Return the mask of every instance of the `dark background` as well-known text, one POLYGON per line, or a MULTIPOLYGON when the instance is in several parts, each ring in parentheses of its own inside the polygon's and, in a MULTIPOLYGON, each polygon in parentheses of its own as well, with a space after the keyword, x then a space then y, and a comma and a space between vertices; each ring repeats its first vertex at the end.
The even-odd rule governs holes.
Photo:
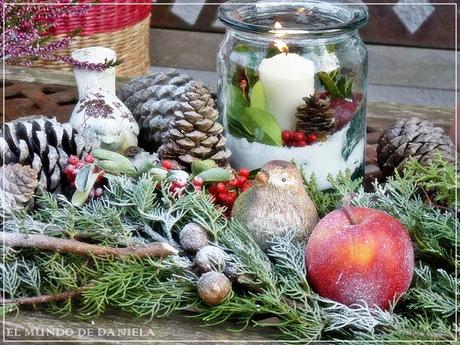
MULTIPOLYGON (((398 7, 405 12, 402 20, 397 14, 398 10, 395 11, 398 1, 387 1, 383 0, 382 3, 388 3, 388 5, 368 5, 370 18, 369 23, 360 33, 366 43, 448 49, 455 49, 455 5, 456 1, 403 0, 398 3, 411 2, 423 2, 427 5, 409 5, 398 7), (439 6, 431 3, 445 3, 439 6)), ((216 23, 216 17, 217 5, 205 5, 203 4, 221 3, 225 0, 193 0, 189 1, 179 0, 162 0, 152 7, 151 27, 210 32, 224 32, 223 26, 216 23), (178 5, 174 3, 187 3, 187 2, 196 4, 192 5, 178 5), (200 2, 203 5, 195 5, 200 2), (157 5, 161 3, 166 5, 157 5)), ((363 1, 368 4, 372 1, 363 1)))

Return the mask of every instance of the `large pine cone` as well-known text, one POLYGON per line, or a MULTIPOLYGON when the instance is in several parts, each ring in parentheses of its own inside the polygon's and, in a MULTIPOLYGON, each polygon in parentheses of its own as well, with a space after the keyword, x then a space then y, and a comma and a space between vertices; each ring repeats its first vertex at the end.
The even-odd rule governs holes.
POLYGON ((218 165, 223 166, 227 165, 231 152, 225 148, 226 138, 222 135, 223 129, 222 125, 217 122, 219 114, 215 107, 214 100, 206 87, 201 82, 191 81, 185 87, 185 91, 181 96, 175 116, 175 120, 170 122, 170 128, 168 134, 169 141, 162 145, 158 151, 160 158, 165 159, 177 159, 182 165, 189 166, 195 159, 210 159, 215 161, 218 165))
POLYGON ((330 98, 321 93, 315 93, 310 97, 303 98, 305 104, 300 105, 297 109, 296 116, 298 120, 296 126, 296 130, 301 131, 307 134, 314 133, 322 134, 324 135, 332 133, 337 127, 337 123, 335 111, 330 108, 331 104, 330 98))
POLYGON ((117 92, 119 99, 124 102, 134 116, 139 125, 140 133, 138 138, 139 142, 139 146, 151 152, 156 151, 160 145, 165 142, 169 127, 169 122, 175 118, 174 113, 177 108, 179 99, 184 90, 185 85, 192 79, 188 75, 182 74, 176 71, 154 73, 148 76, 134 79, 120 88, 117 92))
POLYGON ((55 118, 51 119, 44 116, 32 116, 23 118, 4 124, 4 131, 1 135, 0 140, 0 151, 2 155, 0 159, 0 165, 5 165, 13 163, 19 163, 22 165, 29 165, 38 172, 39 186, 51 192, 61 192, 61 176, 71 154, 80 157, 85 150, 83 138, 79 134, 69 123, 61 124, 55 118))
POLYGON ((417 160, 423 165, 428 163, 440 153, 449 161, 455 162, 456 153, 451 139, 444 133, 443 129, 434 126, 431 122, 417 118, 410 118, 412 119, 399 121, 395 126, 389 129, 380 137, 377 150, 377 157, 379 166, 385 176, 389 176, 393 174, 395 169, 401 172, 408 159, 412 157, 417 160))

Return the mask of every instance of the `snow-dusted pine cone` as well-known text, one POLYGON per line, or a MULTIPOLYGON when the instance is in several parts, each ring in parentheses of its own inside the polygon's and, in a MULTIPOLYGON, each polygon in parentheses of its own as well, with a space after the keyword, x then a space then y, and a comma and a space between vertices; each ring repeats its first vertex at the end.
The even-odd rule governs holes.
POLYGON ((140 133, 138 138, 139 142, 139 146, 151 152, 157 150, 160 145, 164 143, 168 130, 169 122, 175 118, 174 114, 178 105, 178 100, 183 92, 186 84, 192 80, 190 76, 174 71, 170 71, 165 73, 161 72, 154 73, 145 77, 136 78, 121 87, 117 92, 119 99, 124 102, 134 116, 139 125, 140 133))
POLYGON ((5 165, 15 163, 19 163, 22 165, 29 165, 37 171, 38 175, 39 184, 42 188, 52 192, 61 192, 61 176, 71 154, 80 157, 85 150, 84 144, 84 140, 74 128, 68 123, 61 124, 55 118, 51 119, 44 116, 32 116, 23 118, 4 124, 4 131, 0 133, 0 165, 5 165))
POLYGON ((417 118, 410 118, 412 119, 399 121, 395 126, 389 129, 380 137, 377 150, 377 156, 379 167, 386 176, 392 175, 395 169, 401 171, 409 158, 413 158, 419 161, 422 165, 430 162, 437 154, 441 153, 448 161, 455 162, 456 152, 451 139, 447 136, 442 128, 436 127, 431 122, 417 118))
POLYGON ((214 160, 219 166, 226 166, 231 153, 225 146, 226 140, 222 133, 223 129, 222 125, 217 122, 219 114, 215 107, 215 103, 209 91, 201 82, 191 81, 186 86, 179 100, 174 120, 170 122, 170 127, 168 133, 169 140, 159 148, 158 153, 161 159, 173 159, 178 161, 185 166, 189 166, 194 160, 201 159, 203 160, 208 159, 214 160))

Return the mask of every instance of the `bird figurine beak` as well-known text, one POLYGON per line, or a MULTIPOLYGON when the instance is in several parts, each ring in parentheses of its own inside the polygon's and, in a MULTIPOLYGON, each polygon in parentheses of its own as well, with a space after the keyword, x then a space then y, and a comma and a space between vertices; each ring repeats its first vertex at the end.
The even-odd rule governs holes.
POLYGON ((269 178, 269 173, 264 170, 261 170, 261 171, 257 173, 256 178, 255 177, 256 182, 260 183, 265 185, 268 184, 269 178))

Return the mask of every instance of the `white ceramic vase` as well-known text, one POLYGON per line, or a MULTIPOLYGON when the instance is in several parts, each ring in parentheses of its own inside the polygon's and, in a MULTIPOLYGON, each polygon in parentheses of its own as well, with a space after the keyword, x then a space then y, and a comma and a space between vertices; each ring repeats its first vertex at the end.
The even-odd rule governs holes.
MULTIPOLYGON (((98 71, 78 68, 76 67, 74 71, 79 93, 79 100, 71 115, 70 124, 81 133, 96 146, 114 151, 122 152, 130 146, 137 146, 138 141, 139 127, 132 114, 126 106, 116 97, 115 90, 115 67, 111 67, 102 71, 98 71)), ((83 62, 99 64, 109 61, 116 61, 116 53, 111 49, 103 47, 90 47, 77 50, 72 53, 72 58, 79 62, 83 62)))

